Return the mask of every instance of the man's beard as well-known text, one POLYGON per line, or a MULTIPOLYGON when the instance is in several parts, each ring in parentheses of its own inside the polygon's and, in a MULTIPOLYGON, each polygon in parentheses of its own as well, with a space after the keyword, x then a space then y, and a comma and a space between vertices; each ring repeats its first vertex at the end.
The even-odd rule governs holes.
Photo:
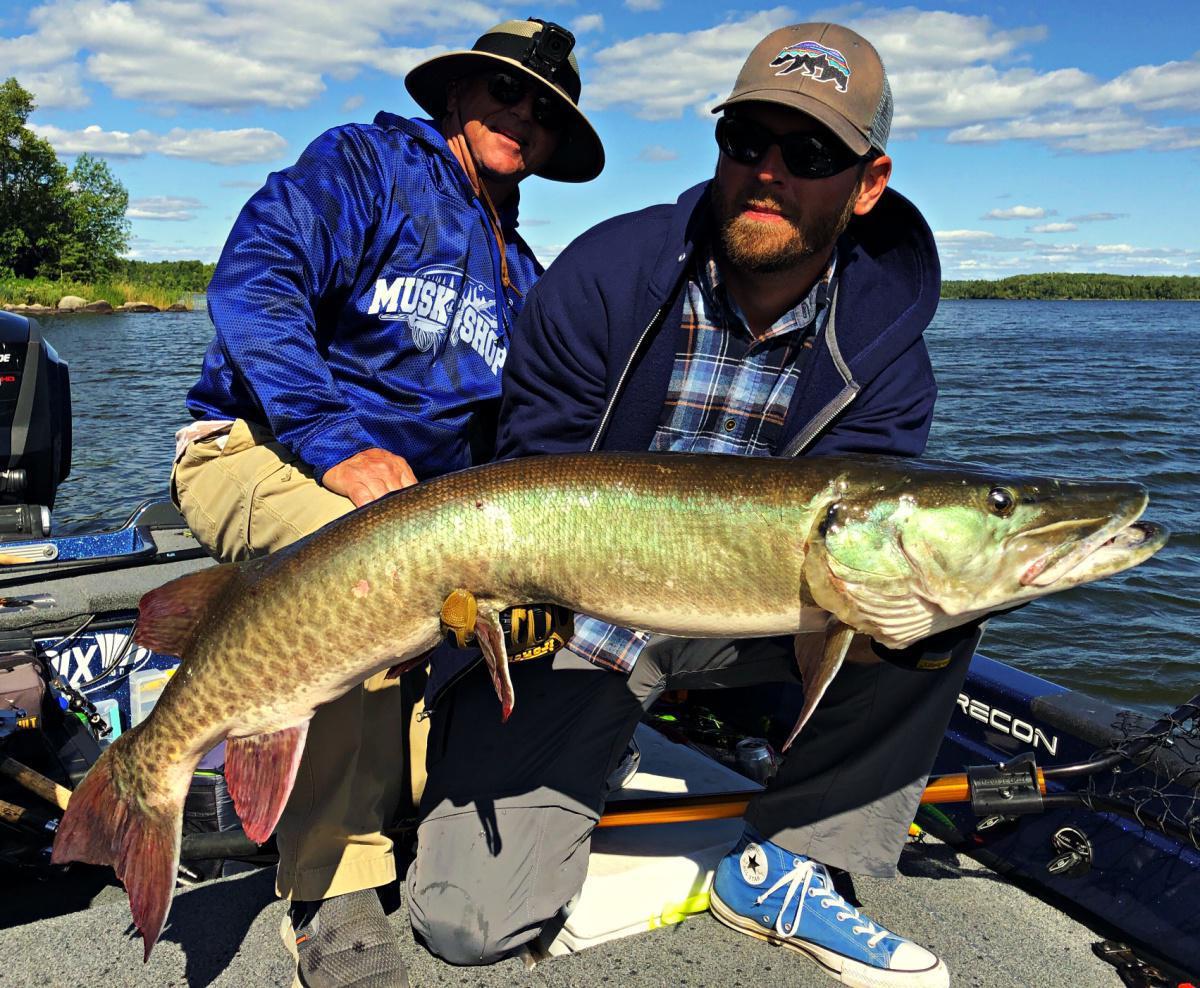
POLYGON ((807 217, 799 224, 783 216, 780 222, 766 223, 745 217, 740 211, 749 203, 782 209, 782 204, 766 193, 753 195, 744 203, 727 209, 714 188, 713 207, 725 255, 734 267, 752 273, 773 273, 787 270, 830 247, 842 234, 852 218, 859 190, 857 184, 839 213, 807 217))

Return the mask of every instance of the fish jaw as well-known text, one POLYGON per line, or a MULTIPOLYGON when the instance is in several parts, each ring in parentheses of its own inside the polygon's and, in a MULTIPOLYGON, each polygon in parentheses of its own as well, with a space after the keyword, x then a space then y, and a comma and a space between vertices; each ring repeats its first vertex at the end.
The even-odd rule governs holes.
POLYGON ((1077 545, 1050 553, 1041 560, 1036 561, 1021 577, 1022 585, 1041 589, 1045 591, 1063 589, 1118 573, 1137 565, 1149 558, 1165 545, 1169 537, 1168 529, 1158 524, 1138 520, 1141 510, 1129 516, 1117 518, 1077 545))

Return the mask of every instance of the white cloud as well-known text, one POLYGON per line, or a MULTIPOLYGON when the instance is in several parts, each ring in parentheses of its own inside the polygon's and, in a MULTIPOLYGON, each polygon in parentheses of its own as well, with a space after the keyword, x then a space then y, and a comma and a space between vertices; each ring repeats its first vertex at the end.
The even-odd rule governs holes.
POLYGON ((530 247, 538 261, 545 267, 549 267, 566 248, 568 244, 563 242, 549 243, 550 244, 531 242, 530 247))
POLYGON ((587 14, 574 19, 571 23, 571 27, 574 34, 581 35, 585 33, 601 31, 604 29, 604 19, 602 14, 587 14))
POLYGON ((129 218, 162 221, 187 221, 195 218, 195 211, 204 206, 200 200, 190 197, 157 196, 135 199, 130 201, 126 214, 129 218))
POLYGON ((638 12, 656 11, 662 9, 662 0, 624 0, 624 6, 631 11, 638 12))
POLYGON ((748 52, 767 33, 794 20, 794 11, 778 6, 740 20, 729 20, 712 28, 686 33, 657 33, 623 41, 598 51, 594 58, 595 70, 588 84, 588 105, 601 109, 626 105, 642 119, 655 120, 681 117, 687 108, 702 114, 727 94, 748 52))
POLYGON ((187 130, 176 127, 163 136, 143 129, 133 132, 107 131, 94 124, 77 131, 70 131, 51 125, 30 125, 30 129, 50 143, 60 155, 86 153, 111 157, 143 157, 154 152, 165 156, 227 165, 265 162, 279 158, 288 144, 278 133, 260 128, 250 128, 221 131, 206 129, 187 130))
POLYGON ((1081 223, 1111 221, 1128 217, 1129 213, 1098 212, 1095 212, 1076 216, 1069 217, 1070 222, 1081 223))
MULTIPOLYGON (((903 139, 922 129, 953 128, 948 139, 955 143, 1035 140, 1062 151, 1093 153, 1138 149, 1181 150, 1200 146, 1200 130, 1152 118, 1155 111, 1200 109, 1200 58, 1132 68, 1107 81, 1077 67, 1032 68, 1028 63, 1031 46, 1048 39, 1046 27, 1035 24, 1015 29, 1001 28, 989 17, 911 7, 885 11, 853 4, 832 14, 874 42, 887 66, 895 98, 894 138, 903 139)), ((782 6, 750 15, 735 15, 713 27, 689 32, 650 34, 617 42, 597 52, 589 100, 599 108, 628 107, 636 116, 651 120, 680 117, 687 110, 703 113, 727 94, 747 53, 768 31, 812 16, 812 12, 782 6)))
POLYGON ((1081 97, 1075 104, 1083 108, 1103 108, 1116 104, 1130 105, 1145 110, 1179 109, 1190 110, 1200 109, 1200 55, 1189 61, 1175 61, 1162 64, 1137 66, 1124 72, 1112 80, 1081 97))
POLYGON ((973 251, 1000 252, 1025 252, 1037 246, 1037 242, 1029 238, 1020 238, 1006 237, 983 231, 956 229, 958 230, 937 231, 934 235, 940 251, 944 253, 967 248, 973 251))
POLYGON ((355 94, 345 99, 340 106, 343 113, 351 113, 364 105, 365 101, 365 97, 361 94, 355 94))
POLYGON ((1078 230, 1078 224, 1071 222, 1053 222, 1027 227, 1027 232, 1038 233, 1055 233, 1072 232, 1078 230))
POLYGON ((649 145, 640 152, 637 157, 638 160, 648 162, 665 162, 679 159, 679 152, 661 145, 649 145))
POLYGON ((206 262, 213 262, 219 257, 221 245, 206 244, 196 245, 164 244, 136 235, 131 238, 129 249, 126 256, 133 259, 150 261, 169 260, 187 260, 196 259, 206 262))
POLYGON ((205 161, 218 164, 242 164, 264 162, 279 158, 287 146, 286 140, 275 132, 261 128, 249 128, 221 131, 206 129, 184 130, 176 127, 163 137, 158 149, 165 156, 205 161))
POLYGON ((987 143, 1010 140, 1039 140, 1064 150, 1094 153, 1147 149, 1168 151, 1200 147, 1200 129, 1174 126, 1154 126, 1115 107, 1099 113, 1059 111, 989 124, 974 124, 951 132, 946 139, 951 143, 987 143))
POLYGON ((1023 219, 1038 219, 1055 214, 1053 210, 1048 211, 1043 207, 1037 207, 1021 205, 1001 209, 993 209, 981 218, 992 220, 1023 219))
POLYGON ((1027 237, 1001 237, 986 231, 960 229, 934 232, 946 278, 1001 277, 1018 273, 1053 271, 1100 272, 1138 274, 1200 274, 1200 250, 1162 247, 1148 247, 1125 243, 1097 244, 1072 244, 1050 243, 1027 237))
POLYGON ((217 0, 51 0, 29 11, 29 32, 19 37, 0 40, 0 63, 36 93, 43 108, 86 104, 84 82, 99 82, 120 98, 162 104, 227 109, 261 106, 292 108, 307 106, 326 89, 325 77, 346 80, 369 68, 400 76, 419 61, 451 46, 468 46, 480 30, 503 18, 493 6, 472 0, 454 3, 454 28, 449 28, 442 0, 364 0, 349 7, 316 0, 291 0, 283 10, 276 0, 242 0, 236 5, 217 0))
POLYGON ((79 108, 87 105, 89 101, 81 82, 81 73, 77 66, 67 64, 44 71, 21 71, 11 68, 5 70, 10 74, 15 75, 22 87, 32 94, 38 109, 61 109, 79 108))

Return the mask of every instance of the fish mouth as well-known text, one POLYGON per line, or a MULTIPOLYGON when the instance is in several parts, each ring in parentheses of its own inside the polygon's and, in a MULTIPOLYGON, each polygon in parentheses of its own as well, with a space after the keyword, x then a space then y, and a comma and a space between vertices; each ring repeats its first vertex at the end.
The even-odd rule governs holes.
POLYGON ((1139 509, 1131 514, 1115 519, 1081 542, 1055 548, 1032 563, 1020 577, 1021 585, 1044 588, 1063 583, 1073 585, 1130 568, 1150 557, 1166 544, 1170 533, 1163 525, 1137 519, 1143 509, 1139 509))

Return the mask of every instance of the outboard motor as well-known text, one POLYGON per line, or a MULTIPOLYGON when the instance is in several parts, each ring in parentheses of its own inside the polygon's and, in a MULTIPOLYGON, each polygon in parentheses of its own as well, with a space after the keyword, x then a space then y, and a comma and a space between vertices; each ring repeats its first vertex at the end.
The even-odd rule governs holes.
POLYGON ((35 319, 0 310, 0 542, 49 535, 50 515, 58 486, 69 474, 71 454, 71 414, 68 366, 44 338, 35 319))

